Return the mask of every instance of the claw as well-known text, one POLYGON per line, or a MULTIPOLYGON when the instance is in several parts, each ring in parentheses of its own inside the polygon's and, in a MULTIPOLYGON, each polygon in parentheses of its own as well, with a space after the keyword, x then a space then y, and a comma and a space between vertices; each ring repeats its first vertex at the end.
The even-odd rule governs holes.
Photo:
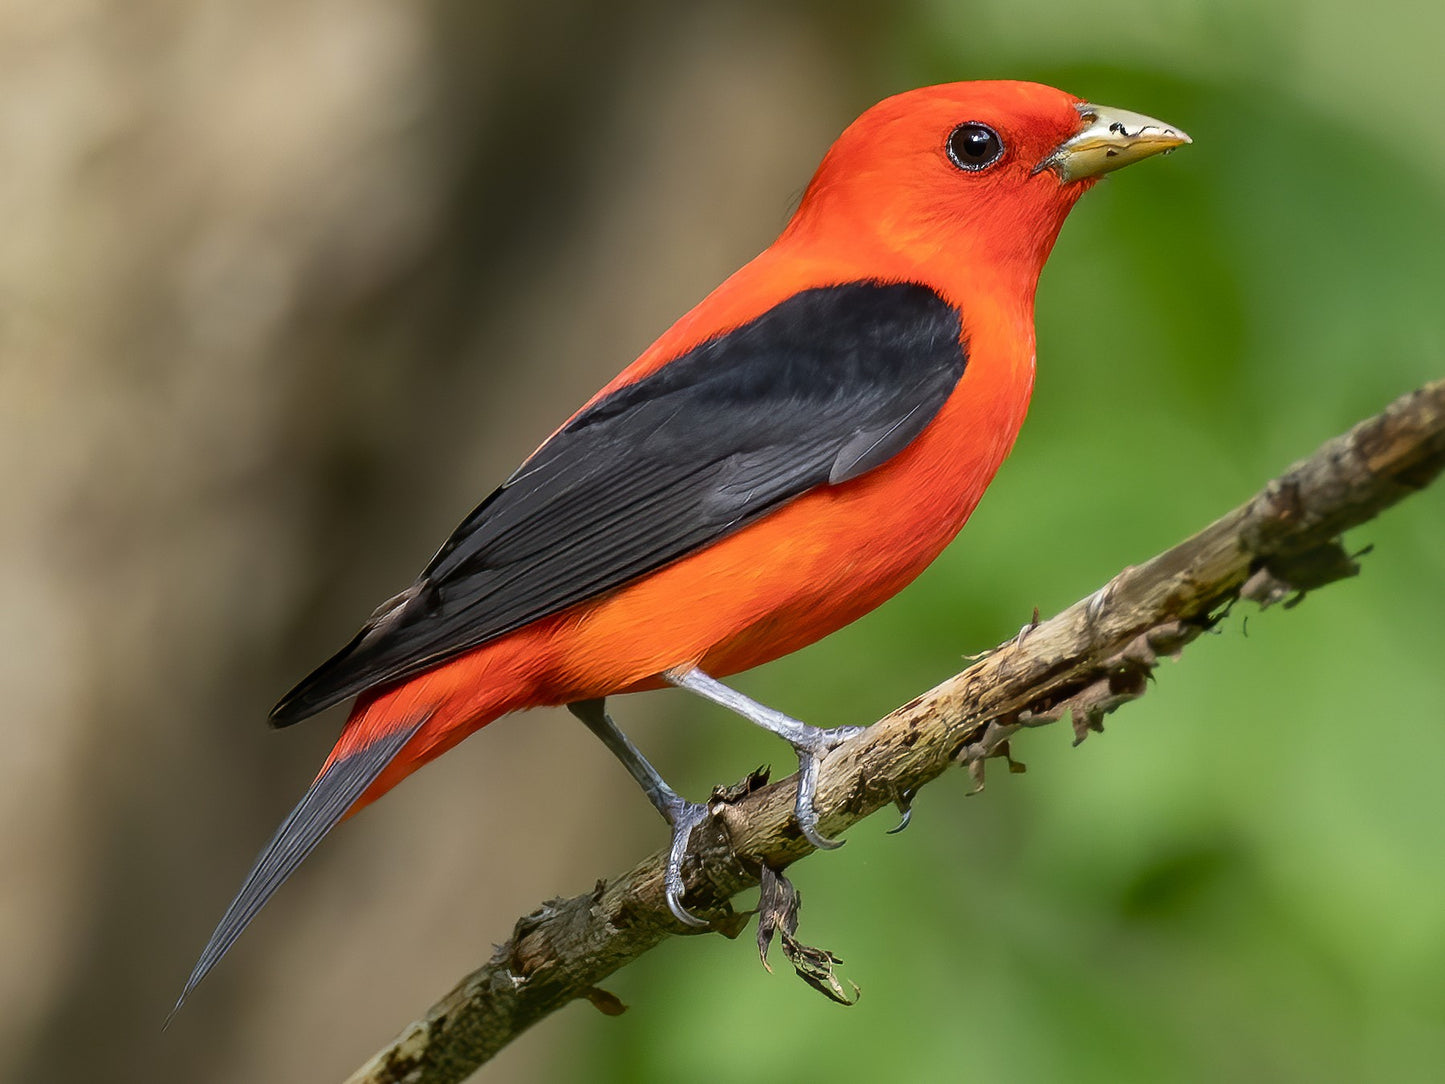
POLYGON ((800 765, 799 782, 795 804, 795 815, 802 835, 817 849, 829 850, 841 847, 845 841, 823 836, 817 827, 818 815, 814 806, 819 760, 810 753, 800 753, 800 765))
POLYGON ((901 814, 900 821, 894 828, 887 830, 886 834, 899 834, 909 826, 913 812, 911 802, 917 791, 909 790, 904 790, 897 793, 895 797, 895 803, 901 814))
POLYGON ((1097 624, 1112 601, 1119 587, 1119 582, 1122 577, 1132 570, 1133 566, 1128 566, 1096 592, 1089 597, 1085 605, 1085 620, 1092 625, 1097 624))
POLYGON ((1039 609, 1036 605, 1032 611, 1031 621, 1020 627, 1018 634, 1011 642, 1011 646, 1016 648, 1021 647, 1026 639, 1040 625, 1040 614, 1039 609))
POLYGON ((851 726, 825 730, 811 727, 793 746, 799 757, 799 781, 795 805, 795 815, 802 835, 816 848, 826 850, 836 849, 846 842, 822 835, 817 826, 818 816, 814 803, 821 760, 828 753, 856 735, 860 734, 867 728, 851 726))
POLYGON ((682 874, 682 865, 693 830, 705 820, 709 812, 707 806, 680 800, 668 817, 674 831, 665 873, 665 897, 668 908, 679 922, 697 928, 707 928, 711 923, 687 911, 681 901, 686 889, 682 874))

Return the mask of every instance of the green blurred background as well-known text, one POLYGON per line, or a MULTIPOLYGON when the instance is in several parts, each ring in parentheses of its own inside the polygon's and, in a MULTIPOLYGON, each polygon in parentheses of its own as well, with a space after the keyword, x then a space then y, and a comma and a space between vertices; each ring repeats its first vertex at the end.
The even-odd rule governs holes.
MULTIPOLYGON (((271 702, 423 564, 442 537, 553 425, 778 229, 824 148, 851 117, 887 93, 934 81, 1027 77, 1183 125, 1196 145, 1109 178, 1074 211, 1040 285, 1038 391, 1017 449, 961 539, 902 597, 829 641, 739 680, 747 692, 820 724, 871 721, 1018 629, 1035 605, 1050 614, 1246 498, 1271 475, 1396 395, 1445 372, 1445 169, 1439 52, 1445 14, 1424 4, 1127 2, 661 3, 269 0, 247 5, 55 2, 0 11, 0 493, 7 511, 0 533, 0 676, 10 701, 0 780, 0 1078, 26 1082, 339 1080, 508 934, 510 920, 552 894, 574 894, 663 842, 663 826, 596 742, 559 711, 501 721, 336 834, 276 899, 165 1035, 158 1026, 240 875, 317 768, 341 716, 275 735, 262 724, 271 702)), ((759 965, 746 937, 669 943, 608 982, 632 1010, 614 1020, 578 1004, 537 1027, 486 1070, 489 1081, 857 1080, 986 1081, 1438 1080, 1445 1060, 1444 492, 1427 492, 1347 539, 1376 547, 1359 578, 1327 588, 1295 612, 1237 613, 1080 749, 1057 727, 1014 743, 1030 770, 969 799, 964 775, 927 788, 905 835, 866 822, 843 851, 797 865, 805 939, 838 952, 864 998, 845 1010, 759 965)), ((696 796, 786 752, 721 712, 669 692, 616 704, 619 718, 676 784, 696 796)))

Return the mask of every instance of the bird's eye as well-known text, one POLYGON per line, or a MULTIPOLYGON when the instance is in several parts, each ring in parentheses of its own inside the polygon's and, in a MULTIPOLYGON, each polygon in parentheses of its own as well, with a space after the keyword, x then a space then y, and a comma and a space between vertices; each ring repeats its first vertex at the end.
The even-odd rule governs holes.
POLYGON ((961 169, 968 171, 980 170, 994 163, 1003 153, 1003 144, 997 133, 986 125, 975 122, 960 124, 950 135, 947 142, 947 152, 952 162, 961 169))

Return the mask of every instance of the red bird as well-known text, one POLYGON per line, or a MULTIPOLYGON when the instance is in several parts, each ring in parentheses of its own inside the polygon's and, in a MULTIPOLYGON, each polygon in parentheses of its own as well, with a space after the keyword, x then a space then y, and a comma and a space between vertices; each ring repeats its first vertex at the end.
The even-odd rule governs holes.
POLYGON ((1190 141, 1184 133, 1151 118, 1089 104, 1053 88, 1020 82, 974 82, 923 88, 891 97, 864 113, 831 146, 781 237, 690 311, 561 427, 462 523, 411 587, 382 605, 356 637, 281 700, 271 718, 282 727, 356 696, 351 714, 318 777, 260 856, 199 959, 182 999, 223 955, 252 917, 330 828, 478 729, 505 714, 539 705, 567 705, 620 758, 673 828, 666 901, 680 922, 699 924, 682 906, 681 859, 705 808, 675 794, 607 717, 605 697, 671 684, 725 705, 790 742, 801 763, 795 813, 802 832, 819 848, 836 845, 819 834, 813 800, 819 761, 859 728, 818 729, 752 701, 715 680, 788 654, 854 621, 911 582, 958 533, 1011 447, 1025 415, 1034 376, 1033 298, 1041 269, 1070 208, 1101 174, 1190 141))

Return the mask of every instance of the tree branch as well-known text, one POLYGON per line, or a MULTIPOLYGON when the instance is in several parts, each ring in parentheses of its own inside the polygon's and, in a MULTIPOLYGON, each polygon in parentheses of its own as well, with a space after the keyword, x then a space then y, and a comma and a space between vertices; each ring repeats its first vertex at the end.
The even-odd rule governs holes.
MULTIPOLYGON (((1078 741, 1100 727, 1103 715, 1142 694, 1159 655, 1176 655, 1240 599, 1291 607, 1308 591, 1357 572, 1358 566, 1338 541, 1340 533, 1429 484, 1445 465, 1445 380, 1434 381, 1321 447, 1252 498, 1185 541, 1138 567, 1125 568, 1100 590, 894 712, 833 753, 822 768, 817 804, 822 831, 834 836, 887 804, 907 808, 907 798, 952 765, 966 764, 980 785, 988 756, 1007 755, 1007 739, 1020 729, 1054 722, 1069 714, 1078 741)), ((525 1029, 578 997, 590 1000, 605 1012, 621 1011, 620 1003, 596 984, 669 936, 691 932, 672 918, 663 900, 664 851, 656 853, 616 878, 598 881, 591 893, 548 902, 521 920, 488 963, 469 976, 356 1073, 347 1084, 448 1084, 463 1080, 525 1029)), ((712 818, 694 834, 693 858, 686 864, 688 908, 735 937, 751 916, 734 912, 728 900, 746 888, 757 886, 765 871, 780 871, 812 850, 792 821, 794 780, 767 785, 756 779, 712 797, 712 818)), ((786 880, 767 874, 767 895, 774 900, 788 896, 786 880)))

